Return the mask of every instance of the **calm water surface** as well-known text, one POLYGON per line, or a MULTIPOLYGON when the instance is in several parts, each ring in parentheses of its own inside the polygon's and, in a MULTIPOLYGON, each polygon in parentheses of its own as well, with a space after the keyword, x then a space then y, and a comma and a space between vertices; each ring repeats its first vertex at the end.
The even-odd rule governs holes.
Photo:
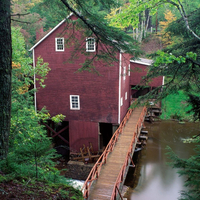
POLYGON ((152 124, 145 123, 146 129, 144 130, 148 130, 148 134, 149 138, 146 147, 140 152, 139 152, 134 161, 138 164, 135 170, 130 168, 125 184, 129 187, 128 191, 125 197, 129 200, 176 200, 180 195, 180 191, 184 189, 184 177, 179 177, 175 170, 166 163, 170 161, 169 160, 166 155, 166 146, 170 146, 174 152, 182 158, 187 158, 194 153, 194 144, 183 144, 182 139, 190 137, 199 133, 200 129, 200 123, 192 123, 180 124, 176 122, 172 121, 164 121, 162 122, 156 122, 152 124))

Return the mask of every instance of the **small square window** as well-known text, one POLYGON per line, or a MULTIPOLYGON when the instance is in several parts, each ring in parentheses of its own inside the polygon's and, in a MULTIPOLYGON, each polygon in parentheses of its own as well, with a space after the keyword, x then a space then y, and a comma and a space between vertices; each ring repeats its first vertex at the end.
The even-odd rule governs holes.
POLYGON ((73 110, 80 110, 80 104, 79 95, 70 95, 70 109, 73 110))
POLYGON ((64 51, 64 38, 55 38, 55 41, 56 45, 55 43, 56 51, 64 51))
POLYGON ((95 43, 95 39, 93 38, 87 38, 86 41, 86 51, 89 52, 95 52, 96 49, 94 48, 96 48, 95 43))

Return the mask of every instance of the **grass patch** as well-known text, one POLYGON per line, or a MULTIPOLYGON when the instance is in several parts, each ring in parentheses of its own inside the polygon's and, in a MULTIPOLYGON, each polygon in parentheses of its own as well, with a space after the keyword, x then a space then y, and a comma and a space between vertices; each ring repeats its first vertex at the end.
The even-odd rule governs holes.
POLYGON ((184 120, 191 121, 192 119, 192 113, 187 113, 191 108, 191 106, 188 106, 187 100, 188 98, 184 93, 183 91, 180 91, 176 94, 172 94, 168 95, 165 99, 162 100, 162 115, 159 117, 162 119, 177 119, 180 121, 184 120))

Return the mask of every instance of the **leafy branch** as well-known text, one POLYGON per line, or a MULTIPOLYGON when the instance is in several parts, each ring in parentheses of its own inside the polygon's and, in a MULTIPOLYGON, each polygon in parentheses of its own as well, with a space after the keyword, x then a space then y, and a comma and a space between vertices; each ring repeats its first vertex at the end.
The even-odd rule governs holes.
POLYGON ((179 11, 181 15, 183 20, 184 20, 186 27, 189 31, 190 32, 191 32, 193 36, 200 40, 200 38, 190 27, 187 15, 186 14, 185 9, 183 5, 180 0, 178 0, 178 4, 170 0, 167 0, 167 2, 175 6, 179 11))

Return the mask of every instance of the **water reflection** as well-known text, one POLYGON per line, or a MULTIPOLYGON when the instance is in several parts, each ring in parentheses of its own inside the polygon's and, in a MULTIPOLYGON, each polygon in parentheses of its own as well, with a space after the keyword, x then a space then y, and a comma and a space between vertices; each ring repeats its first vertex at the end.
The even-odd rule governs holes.
POLYGON ((125 197, 129 200, 176 200, 180 195, 180 191, 184 189, 184 177, 179 177, 175 170, 166 163, 170 161, 169 160, 166 155, 166 145, 170 146, 177 155, 182 158, 187 158, 194 153, 194 144, 183 144, 182 139, 190 137, 199 133, 200 123, 194 123, 178 124, 177 122, 169 121, 164 121, 151 124, 146 124, 147 130, 149 131, 148 135, 149 137, 146 148, 139 153, 137 160, 137 165, 136 170, 130 169, 126 180, 125 185, 129 186, 129 189, 125 197))

